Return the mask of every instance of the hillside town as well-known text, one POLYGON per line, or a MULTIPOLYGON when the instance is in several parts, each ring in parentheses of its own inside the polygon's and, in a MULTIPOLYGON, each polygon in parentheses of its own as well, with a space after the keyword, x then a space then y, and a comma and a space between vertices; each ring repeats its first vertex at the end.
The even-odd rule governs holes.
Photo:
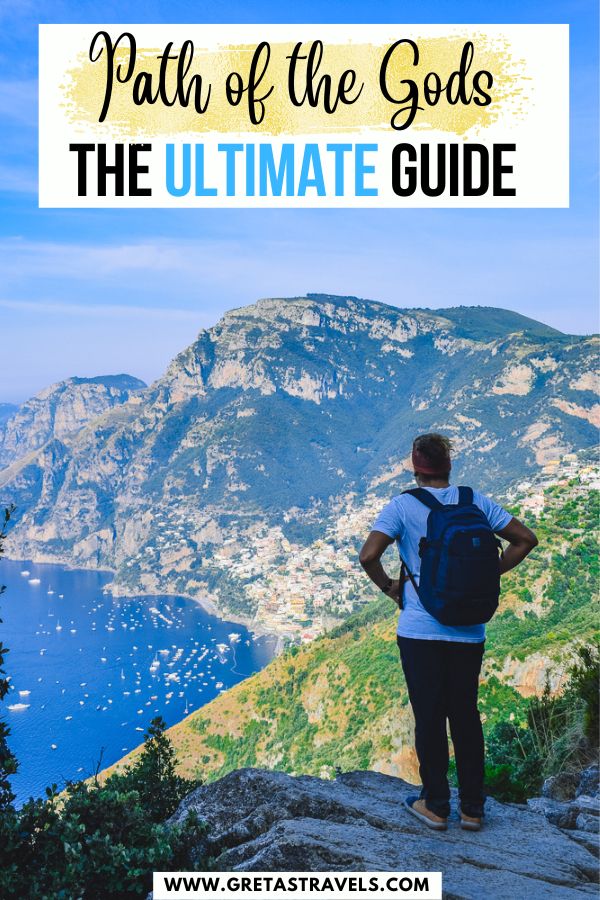
MULTIPOLYGON (((365 500, 350 493, 339 504, 343 510, 335 521, 330 520, 322 536, 307 545, 292 542, 285 535, 285 528, 259 521, 214 543, 211 554, 197 560, 195 589, 205 591, 208 600, 218 599, 221 579, 243 593, 255 613, 247 619, 250 625, 259 623, 260 630, 277 634, 297 642, 309 642, 374 597, 374 588, 364 576, 357 562, 358 550, 386 497, 377 490, 365 500)), ((501 500, 521 517, 538 516, 543 512, 548 489, 569 484, 574 494, 600 488, 600 471, 594 450, 568 454, 547 462, 537 475, 519 482, 501 500)), ((196 551, 190 535, 197 531, 198 523, 180 519, 177 509, 166 511, 154 520, 156 539, 125 565, 143 566, 151 579, 153 570, 185 570, 196 551)), ((394 549, 388 551, 388 568, 393 572, 399 566, 394 549)), ((410 485, 406 472, 396 490, 410 485)))

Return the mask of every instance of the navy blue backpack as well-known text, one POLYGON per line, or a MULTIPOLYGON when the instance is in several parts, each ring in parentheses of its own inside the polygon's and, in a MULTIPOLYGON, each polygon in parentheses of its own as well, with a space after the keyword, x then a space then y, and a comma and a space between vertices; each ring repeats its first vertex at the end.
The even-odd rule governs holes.
POLYGON ((485 623, 491 619, 498 606, 500 588, 499 555, 502 551, 502 545, 495 535, 483 511, 474 504, 472 488, 460 486, 458 504, 442 504, 427 489, 419 488, 406 491, 430 509, 426 536, 420 539, 419 554, 421 559, 419 585, 403 560, 403 565, 424 608, 440 623, 451 626, 467 626, 485 623))

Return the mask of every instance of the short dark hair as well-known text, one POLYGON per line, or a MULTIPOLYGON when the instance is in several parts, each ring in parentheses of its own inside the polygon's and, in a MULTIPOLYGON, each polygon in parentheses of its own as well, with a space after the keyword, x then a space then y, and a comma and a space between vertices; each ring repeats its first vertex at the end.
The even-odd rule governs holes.
POLYGON ((453 448, 451 440, 447 437, 438 433, 426 433, 415 438, 413 442, 413 450, 416 450, 426 458, 433 468, 443 468, 444 464, 449 460, 453 448))

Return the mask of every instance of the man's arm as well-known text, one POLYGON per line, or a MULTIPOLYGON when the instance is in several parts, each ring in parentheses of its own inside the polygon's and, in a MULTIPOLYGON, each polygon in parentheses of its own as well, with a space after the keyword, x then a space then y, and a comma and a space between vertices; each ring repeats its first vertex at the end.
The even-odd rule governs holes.
POLYGON ((387 548, 394 541, 388 535, 378 531, 371 531, 360 552, 359 559, 361 565, 373 583, 382 591, 390 580, 393 582, 385 593, 392 598, 395 602, 399 602, 400 592, 400 583, 398 579, 392 579, 385 571, 381 563, 381 557, 387 548))
POLYGON ((509 545, 500 560, 500 571, 501 575, 516 567, 538 544, 538 540, 534 532, 526 526, 519 520, 513 517, 507 525, 501 530, 497 532, 498 536, 508 541, 509 545))

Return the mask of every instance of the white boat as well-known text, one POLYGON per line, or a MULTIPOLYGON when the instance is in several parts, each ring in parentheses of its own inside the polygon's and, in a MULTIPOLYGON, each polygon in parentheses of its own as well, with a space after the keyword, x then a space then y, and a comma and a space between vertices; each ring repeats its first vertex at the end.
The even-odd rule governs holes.
POLYGON ((52 745, 51 743, 51 748, 52 750, 56 750, 57 749, 57 745, 53 743, 52 745))
POLYGON ((40 584, 40 579, 38 578, 30 578, 28 581, 29 584, 34 585, 40 584))
POLYGON ((29 696, 31 692, 30 690, 19 690, 19 695, 23 697, 29 696))
POLYGON ((26 569, 24 570, 22 570, 20 574, 24 577, 26 577, 30 575, 30 571, 26 569))
POLYGON ((15 703, 17 704, 12 704, 8 705, 8 710, 11 711, 21 711, 29 708, 29 704, 19 703, 15 703))
POLYGON ((55 594, 54 590, 50 589, 47 591, 47 595, 51 596, 55 594))
POLYGON ((61 626, 59 621, 58 621, 55 629, 56 631, 60 631, 62 630, 62 626, 61 626))

